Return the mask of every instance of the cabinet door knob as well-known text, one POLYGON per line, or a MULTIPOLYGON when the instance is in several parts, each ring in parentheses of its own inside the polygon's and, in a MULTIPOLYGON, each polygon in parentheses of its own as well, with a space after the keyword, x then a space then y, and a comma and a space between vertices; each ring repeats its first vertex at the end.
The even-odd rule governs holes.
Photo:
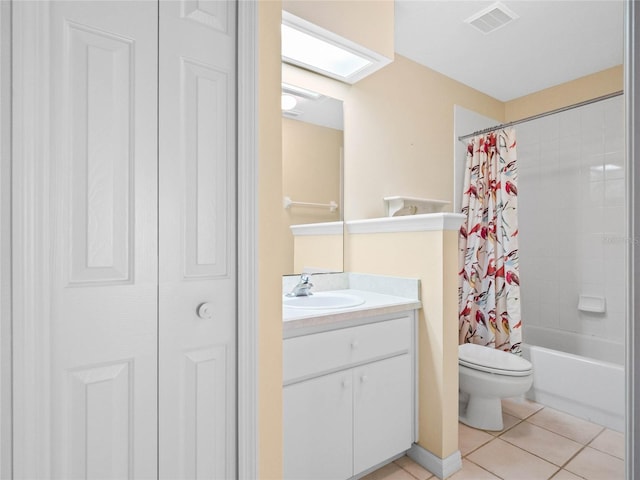
POLYGON ((351 348, 353 349, 357 349, 359 345, 359 344, 358 340, 353 340, 351 343, 351 348))
POLYGON ((350 387, 351 383, 351 381, 347 379, 346 379, 342 381, 342 384, 343 388, 347 388, 350 387))
POLYGON ((368 376, 366 375, 362 375, 361 378, 361 382, 364 383, 368 381, 368 376))

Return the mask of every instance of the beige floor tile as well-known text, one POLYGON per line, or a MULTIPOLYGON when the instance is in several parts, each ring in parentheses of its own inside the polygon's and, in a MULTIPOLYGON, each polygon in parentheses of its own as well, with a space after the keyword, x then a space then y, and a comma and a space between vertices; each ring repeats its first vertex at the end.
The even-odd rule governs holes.
POLYGON ((536 480, 548 480, 558 469, 558 467, 502 440, 498 438, 478 449, 469 455, 467 459, 498 476, 504 479, 513 480, 519 479, 536 480))
POLYGON ((390 463, 371 473, 362 478, 362 480, 417 480, 412 475, 402 468, 394 463, 390 463))
POLYGON ((624 434, 612 430, 606 429, 592 441, 589 445, 591 447, 624 460, 625 446, 624 434))
POLYGON ((545 429, 524 421, 507 432, 500 436, 501 439, 521 448, 559 466, 563 465, 579 451, 583 448, 583 445, 545 429))
POLYGON ((546 407, 528 418, 526 421, 556 433, 571 439, 581 444, 586 445, 605 429, 603 427, 556 410, 546 407))
POLYGON ((506 398, 502 400, 502 408, 504 413, 511 415, 520 419, 524 419, 532 415, 542 409, 545 406, 521 397, 513 397, 511 398, 506 398))
POLYGON ((587 480, 620 480, 624 479, 624 461, 620 459, 589 447, 587 447, 582 451, 564 467, 565 469, 587 480))
POLYGON ((446 479, 448 480, 499 480, 499 478, 470 461, 466 459, 462 459, 462 469, 451 476, 446 479))
POLYGON ((426 480, 432 478, 433 474, 417 463, 407 456, 403 456, 395 461, 396 464, 408 472, 412 475, 419 480, 426 480))
POLYGON ((551 480, 583 480, 582 478, 574 474, 563 469, 564 470, 560 470, 557 474, 553 476, 551 480))
POLYGON ((494 436, 484 431, 472 428, 459 422, 458 426, 459 430, 458 436, 459 442, 459 449, 462 456, 465 456, 469 453, 488 442, 494 439, 494 436))
POLYGON ((502 417, 503 415, 503 429, 500 431, 485 431, 494 436, 498 436, 502 434, 521 422, 521 419, 511 415, 503 412, 502 417))

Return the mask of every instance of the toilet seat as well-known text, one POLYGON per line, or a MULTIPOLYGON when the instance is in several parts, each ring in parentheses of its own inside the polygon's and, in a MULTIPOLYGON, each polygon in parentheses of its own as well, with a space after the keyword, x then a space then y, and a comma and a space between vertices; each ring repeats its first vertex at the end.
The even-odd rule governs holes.
POLYGON ((459 364, 468 368, 489 373, 500 375, 517 377, 530 375, 532 372, 532 364, 525 359, 513 354, 488 347, 469 343, 459 346, 459 364))

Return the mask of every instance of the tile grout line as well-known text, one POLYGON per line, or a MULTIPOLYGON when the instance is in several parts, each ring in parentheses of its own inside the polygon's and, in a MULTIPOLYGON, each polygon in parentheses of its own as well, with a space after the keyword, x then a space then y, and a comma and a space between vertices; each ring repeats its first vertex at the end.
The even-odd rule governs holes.
POLYGON ((554 474, 549 480, 553 480, 555 478, 562 472, 567 472, 583 480, 589 480, 584 477, 580 475, 574 473, 570 471, 563 468, 561 468, 555 473, 554 474))
MULTIPOLYGON (((588 444, 583 444, 565 436, 539 426, 528 422, 529 424, 545 430, 551 433, 554 433, 564 438, 580 445, 580 448, 563 463, 560 465, 555 464, 548 459, 526 449, 514 444, 510 442, 506 439, 500 439, 503 441, 508 443, 513 446, 550 464, 560 469, 556 471, 551 478, 556 475, 562 470, 566 470, 565 467, 578 455, 586 448, 587 448, 588 444)), ((580 476, 568 470, 567 471, 575 475, 580 476)), ((599 432, 594 439, 600 434, 599 432)), ((592 439, 590 442, 594 441, 592 439)))
MULTIPOLYGON (((476 463, 469 459, 466 459, 467 462, 471 463, 481 469, 487 472, 492 475, 501 480, 507 480, 502 477, 484 467, 476 463)), ((486 442, 489 443, 491 442, 486 442)))
POLYGON ((604 429, 601 431, 594 437, 586 443, 581 442, 576 440, 561 433, 556 432, 547 428, 543 426, 537 425, 530 422, 528 422, 532 425, 545 430, 549 432, 554 433, 566 439, 570 440, 583 446, 588 446, 595 438, 601 434, 604 429))
POLYGON ((604 429, 593 438, 589 443, 585 445, 599 452, 606 454, 610 456, 621 460, 624 461, 624 452, 622 457, 619 457, 618 455, 610 453, 599 448, 592 446, 593 442, 603 434, 607 430, 611 431, 615 433, 622 433, 606 427, 604 427, 604 429))
POLYGON ((570 438, 563 435, 527 421, 529 424, 545 430, 551 433, 553 433, 580 445, 580 448, 561 465, 560 466, 537 454, 512 443, 505 439, 500 439, 517 448, 538 458, 554 466, 558 467, 558 469, 550 479, 558 475, 560 471, 564 470, 574 475, 584 479, 585 478, 572 471, 565 468, 569 463, 588 447, 597 451, 615 458, 615 456, 589 446, 594 440, 606 430, 604 426, 601 431, 585 444, 570 438))
MULTIPOLYGON (((417 480, 421 480, 419 479, 421 478, 417 477, 408 470, 401 465, 397 463, 397 459, 392 462, 396 465, 402 470, 409 474, 409 475, 417 480)), ((429 473, 431 475, 425 479, 423 480, 430 480, 430 479, 435 477, 435 475, 431 472, 430 471, 425 469, 425 471, 429 473)), ((404 454, 409 458, 408 455, 404 454)), ((420 466, 419 464, 416 465, 420 466)))
MULTIPOLYGON (((518 425, 522 423, 525 419, 519 419, 519 421, 507 429, 502 431, 497 434, 493 434, 486 430, 476 429, 472 427, 465 425, 466 426, 480 432, 483 432, 491 436, 491 438, 485 442, 477 446, 461 457, 465 458, 479 449, 487 445, 493 441, 498 438, 503 434, 514 428, 518 425)), ((513 417, 516 418, 518 417, 513 417)))
POLYGON ((561 433, 551 430, 545 426, 539 425, 527 420, 544 409, 544 408, 539 410, 522 421, 527 421, 529 424, 545 430, 549 432, 554 433, 581 445, 587 446, 603 433, 607 428, 601 425, 571 416, 571 415, 561 411, 557 410, 549 409, 569 416, 593 425, 600 427, 601 429, 593 438, 586 443, 580 442, 561 433))

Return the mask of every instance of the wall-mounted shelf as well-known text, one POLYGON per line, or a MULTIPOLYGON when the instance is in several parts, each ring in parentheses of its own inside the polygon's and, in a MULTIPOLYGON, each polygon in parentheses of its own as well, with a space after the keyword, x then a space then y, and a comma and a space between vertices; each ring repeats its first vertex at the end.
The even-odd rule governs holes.
POLYGON ((442 212, 445 207, 451 203, 449 201, 399 196, 393 196, 389 197, 384 197, 385 209, 386 216, 412 215, 430 213, 437 213, 442 212))
POLYGON ((283 205, 285 209, 289 209, 290 207, 297 206, 301 207, 322 208, 328 208, 331 212, 335 212, 338 208, 338 204, 332 200, 328 204, 307 202, 303 202, 293 201, 289 196, 285 196, 283 200, 283 205))

